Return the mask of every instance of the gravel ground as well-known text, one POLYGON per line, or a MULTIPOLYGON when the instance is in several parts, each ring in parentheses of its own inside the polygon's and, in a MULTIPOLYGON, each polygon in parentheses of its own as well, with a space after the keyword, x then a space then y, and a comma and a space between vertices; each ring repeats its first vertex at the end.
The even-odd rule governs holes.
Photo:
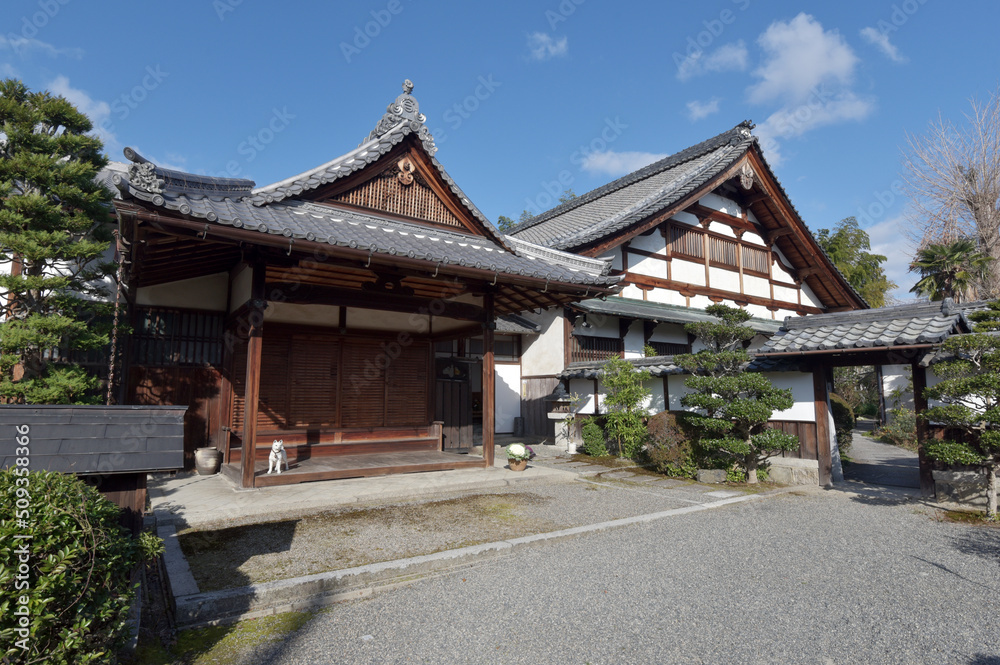
POLYGON ((718 500, 704 494, 719 488, 685 481, 637 482, 599 479, 594 480, 533 486, 529 492, 515 487, 482 493, 467 493, 442 500, 403 503, 366 509, 325 513, 293 520, 183 534, 178 538, 201 592, 312 574, 561 529, 718 500))
POLYGON ((368 599, 335 605, 279 644, 247 655, 247 662, 287 665, 305 663, 958 663, 983 665, 1000 663, 1000 529, 943 522, 939 513, 890 490, 872 490, 864 495, 815 490, 674 517, 649 524, 595 534, 525 550, 473 567, 377 593, 368 599))

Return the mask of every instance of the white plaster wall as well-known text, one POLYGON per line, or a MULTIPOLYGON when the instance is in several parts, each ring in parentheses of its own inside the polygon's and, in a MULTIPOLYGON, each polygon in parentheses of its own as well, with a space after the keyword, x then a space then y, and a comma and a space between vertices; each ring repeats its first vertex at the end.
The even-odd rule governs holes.
POLYGON ((228 288, 228 273, 223 272, 207 276, 188 279, 152 286, 138 288, 136 292, 136 304, 143 306, 175 307, 212 311, 226 311, 228 288))
POLYGON ((675 291, 667 289, 658 288, 649 291, 647 297, 648 301, 683 306, 687 306, 687 299, 679 293, 675 291))
POLYGON ((523 374, 527 376, 549 376, 556 375, 564 369, 564 319, 560 310, 554 309, 545 310, 540 314, 528 313, 523 316, 538 324, 542 329, 541 334, 536 336, 522 336, 523 341, 521 363, 523 374))
POLYGON ((234 277, 233 280, 230 304, 230 312, 235 311, 250 299, 252 283, 252 269, 248 266, 243 266, 234 277))
POLYGON ((802 304, 807 305, 811 305, 818 308, 824 308, 822 301, 818 298, 807 284, 803 283, 801 286, 802 298, 802 304))
POLYGON ((815 422, 815 409, 813 379, 812 374, 800 372, 783 372, 779 373, 763 373, 769 379, 776 388, 791 388, 794 404, 790 409, 779 412, 775 412, 772 416, 772 420, 784 420, 804 422, 815 422))
POLYGON ((698 218, 691 213, 683 212, 679 212, 674 215, 671 219, 675 221, 681 222, 693 226, 698 224, 698 218))
POLYGON ((744 274, 744 278, 743 282, 745 294, 761 297, 770 298, 770 282, 765 278, 747 274, 744 274))
POLYGON ((708 230, 731 238, 736 238, 736 235, 733 229, 729 225, 715 221, 710 221, 708 230))
POLYGON ((774 299, 780 301, 790 303, 798 303, 798 291, 799 290, 787 287, 775 285, 773 288, 774 290, 774 299))
POLYGON ((639 358, 644 357, 644 324, 641 320, 636 320, 631 323, 624 339, 624 354, 625 358, 639 358))
POLYGON ((741 211, 738 205, 732 200, 713 193, 711 193, 702 197, 698 202, 702 205, 737 217, 741 216, 741 211))
POLYGON ((622 255, 620 247, 616 247, 613 251, 612 258, 612 269, 618 271, 622 270, 622 255))
MULTIPOLYGON (((622 297, 630 298, 638 300, 643 300, 643 290, 633 285, 626 285, 620 293, 622 297)), ((657 289, 658 292, 661 289, 657 289)))
POLYGON ((667 261, 650 257, 646 257, 630 254, 629 259, 630 263, 629 272, 637 273, 662 279, 667 279, 667 261))
MULTIPOLYGON (((412 335, 426 332, 428 324, 428 315, 411 314, 407 313, 353 308, 347 308, 346 322, 348 330, 358 330, 397 331, 401 334, 406 333, 412 335)), ((467 325, 470 322, 463 322, 467 325)))
POLYGON ((772 319, 772 312, 765 307, 760 305, 748 304, 745 308, 753 317, 764 319, 772 319))
POLYGON ((669 400, 668 409, 676 411, 683 410, 689 410, 682 406, 680 401, 683 396, 690 392, 684 385, 685 376, 681 375, 668 375, 669 400))
POLYGON ((780 309, 775 312, 775 320, 782 320, 787 317, 796 317, 800 315, 792 310, 780 309))
POLYGON ((593 381, 589 379, 571 379, 569 382, 569 393, 572 395, 579 395, 581 399, 575 410, 576 413, 582 415, 591 415, 595 413, 595 399, 593 381))
POLYGON ((512 433, 514 429, 514 419, 520 416, 521 412, 520 386, 521 366, 514 364, 495 364, 495 424, 494 429, 495 433, 512 433))
POLYGON ((339 325, 339 307, 324 305, 309 305, 274 302, 269 302, 267 307, 264 311, 264 321, 331 327, 339 325))
POLYGON ((681 324, 663 323, 656 326, 650 336, 650 341, 677 343, 687 343, 687 333, 681 324))
POLYGON ((693 308, 697 308, 704 309, 713 304, 714 304, 707 296, 699 295, 695 295, 690 298, 690 306, 693 308))
POLYGON ((763 239, 759 234, 749 231, 744 233, 742 239, 743 241, 750 244, 758 245, 763 248, 766 248, 766 244, 763 239))
MULTIPOLYGON (((710 284, 712 288, 719 289, 736 293, 740 293, 740 278, 739 273, 715 267, 709 267, 709 274, 710 284)), ((748 277, 745 274, 744 281, 748 277)))
POLYGON ((696 285, 705 286, 705 268, 703 263, 697 263, 673 257, 671 266, 672 278, 674 281, 696 285))
POLYGON ((589 313, 584 316, 577 318, 573 331, 576 334, 585 336, 611 338, 618 339, 620 336, 618 317, 608 316, 596 313, 589 313), (583 325, 586 319, 587 326, 583 325))
POLYGON ((658 254, 665 255, 666 249, 665 239, 658 229, 647 235, 642 235, 636 236, 629 241, 630 248, 638 249, 658 254))

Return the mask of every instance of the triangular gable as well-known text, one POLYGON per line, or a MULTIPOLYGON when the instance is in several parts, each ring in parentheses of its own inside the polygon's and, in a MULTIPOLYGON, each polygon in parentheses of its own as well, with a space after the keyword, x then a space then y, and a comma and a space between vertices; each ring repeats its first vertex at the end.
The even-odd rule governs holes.
POLYGON ((375 128, 357 149, 311 170, 254 191, 252 201, 259 206, 288 199, 308 201, 378 213, 489 238, 498 245, 505 245, 490 223, 455 183, 435 157, 437 149, 416 99, 410 94, 414 85, 408 80, 404 83, 403 92, 387 109, 375 128))

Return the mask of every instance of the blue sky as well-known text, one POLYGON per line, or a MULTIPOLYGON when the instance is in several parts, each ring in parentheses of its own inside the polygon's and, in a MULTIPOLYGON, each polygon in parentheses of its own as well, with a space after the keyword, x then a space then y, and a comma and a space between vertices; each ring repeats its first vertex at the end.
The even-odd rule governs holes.
POLYGON ((854 214, 869 231, 876 249, 890 257, 889 271, 904 299, 914 280, 905 270, 913 250, 899 232, 906 204, 900 193, 900 153, 908 133, 922 133, 938 115, 960 122, 972 96, 984 99, 998 86, 1000 4, 991 1, 803 2, 728 0, 683 3, 582 0, 488 3, 381 0, 348 3, 290 2, 281 4, 235 0, 210 0, 123 4, 64 0, 7 1, 0 37, 0 75, 22 78, 29 87, 62 93, 93 118, 113 160, 127 144, 163 166, 195 172, 251 178, 261 185, 288 177, 345 153, 366 137, 408 77, 439 146, 438 158, 489 219, 547 209, 561 190, 587 191, 647 163, 752 119, 775 171, 810 229, 831 228, 841 219, 854 214))

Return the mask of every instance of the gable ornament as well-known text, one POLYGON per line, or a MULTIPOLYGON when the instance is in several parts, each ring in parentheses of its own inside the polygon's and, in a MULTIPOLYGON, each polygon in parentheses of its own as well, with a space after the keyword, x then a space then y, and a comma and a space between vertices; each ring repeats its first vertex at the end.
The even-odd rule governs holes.
POLYGON ((396 175, 401 185, 408 186, 414 182, 414 176, 415 166, 411 160, 407 157, 405 157, 396 162, 400 172, 396 175))
POLYGON ((756 175, 755 172, 749 163, 744 163, 739 172, 740 185, 746 190, 750 190, 753 186, 756 175))

